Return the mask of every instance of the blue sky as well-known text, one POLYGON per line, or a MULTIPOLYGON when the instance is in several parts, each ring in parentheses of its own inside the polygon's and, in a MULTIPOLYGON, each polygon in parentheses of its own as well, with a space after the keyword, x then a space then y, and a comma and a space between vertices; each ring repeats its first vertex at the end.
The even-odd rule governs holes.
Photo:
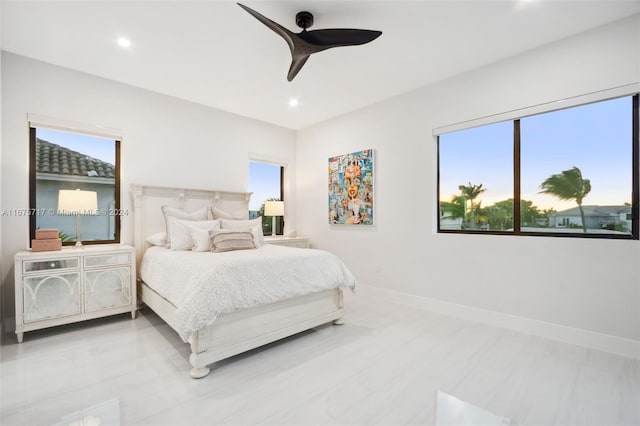
POLYGON ((263 202, 269 198, 280 198, 280 174, 281 166, 267 163, 250 161, 249 184, 248 191, 253 192, 250 201, 249 210, 259 210, 263 202))
POLYGON ((36 128, 36 135, 37 137, 46 141, 63 146, 70 149, 115 165, 115 140, 101 137, 42 128, 36 128))
MULTIPOLYGON (((591 180, 592 190, 584 200, 583 205, 621 205, 625 202, 631 203, 632 176, 631 150, 632 97, 626 97, 524 118, 521 121, 521 187, 522 199, 530 200, 541 209, 552 207, 559 211, 576 206, 575 201, 562 201, 553 196, 539 193, 539 185, 548 177, 576 166, 582 171, 583 178, 591 180)), ((481 184, 488 190, 479 197, 484 207, 513 196, 513 147, 513 125, 510 121, 447 134, 440 137, 440 163, 441 200, 449 201, 452 195, 459 194, 458 185, 471 183, 481 184)))

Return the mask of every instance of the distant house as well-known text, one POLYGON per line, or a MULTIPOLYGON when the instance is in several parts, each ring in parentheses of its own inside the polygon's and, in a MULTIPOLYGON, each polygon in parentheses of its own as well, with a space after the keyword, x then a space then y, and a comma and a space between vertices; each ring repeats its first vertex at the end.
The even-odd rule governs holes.
MULTIPOLYGON (((42 229, 55 228, 76 239, 76 218, 72 216, 58 216, 50 212, 57 212, 58 202, 58 192, 62 189, 78 189, 97 192, 98 208, 108 213, 115 208, 115 165, 53 143, 40 139, 36 139, 36 205, 39 210, 49 212, 36 217, 36 227, 42 229)), ((81 216, 81 239, 86 241, 97 240, 109 240, 115 238, 115 216, 107 214, 101 214, 93 216, 81 216)))
MULTIPOLYGON (((584 213, 586 225, 586 229, 614 229, 615 226, 623 227, 628 230, 631 230, 631 207, 623 205, 621 206, 582 206, 584 213)), ((582 227, 582 220, 579 207, 576 207, 550 214, 549 217, 549 228, 561 228, 582 227)))
POLYGON ((462 229, 463 219, 462 217, 451 218, 450 213, 440 209, 440 230, 458 230, 462 229))

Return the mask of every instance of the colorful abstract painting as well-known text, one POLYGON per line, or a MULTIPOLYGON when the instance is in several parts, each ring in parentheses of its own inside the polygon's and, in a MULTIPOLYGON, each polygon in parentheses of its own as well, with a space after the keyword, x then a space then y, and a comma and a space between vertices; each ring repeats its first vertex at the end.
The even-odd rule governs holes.
POLYGON ((329 197, 328 218, 330 224, 369 225, 374 225, 374 152, 372 148, 356 152, 332 157, 328 159, 328 171, 329 175, 328 184, 329 197))

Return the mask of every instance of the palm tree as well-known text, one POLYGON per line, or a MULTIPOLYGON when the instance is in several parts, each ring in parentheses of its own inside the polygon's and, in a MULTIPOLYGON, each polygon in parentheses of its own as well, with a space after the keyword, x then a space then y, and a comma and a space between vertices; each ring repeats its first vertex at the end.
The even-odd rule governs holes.
POLYGON ((475 185, 470 182, 468 185, 459 185, 458 188, 461 192, 461 194, 464 198, 470 202, 470 221, 472 224, 472 226, 475 226, 474 219, 474 200, 482 193, 486 191, 486 189, 482 188, 483 184, 475 185))
POLYGON ((583 179, 580 169, 574 166, 573 168, 563 171, 559 174, 554 174, 547 178, 539 187, 543 190, 539 192, 553 195, 562 200, 575 200, 578 206, 580 211, 583 230, 586 234, 587 230, 582 204, 583 200, 591 190, 590 179, 583 179))

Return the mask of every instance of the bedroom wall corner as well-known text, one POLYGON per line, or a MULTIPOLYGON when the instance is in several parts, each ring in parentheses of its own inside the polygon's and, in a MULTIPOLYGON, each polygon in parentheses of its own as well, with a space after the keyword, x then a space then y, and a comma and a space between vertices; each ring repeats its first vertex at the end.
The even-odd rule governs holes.
POLYGON ((309 236, 314 247, 337 253, 363 284, 443 302, 443 306, 463 306, 621 338, 640 344, 640 241, 440 234, 435 233, 435 186, 436 168, 434 128, 640 82, 640 13, 633 16, 487 66, 451 78, 305 129, 298 132, 298 218, 300 231, 309 236), (354 151, 372 147, 376 152, 375 203, 376 224, 370 227, 329 225, 327 215, 327 160, 330 156, 354 151))

